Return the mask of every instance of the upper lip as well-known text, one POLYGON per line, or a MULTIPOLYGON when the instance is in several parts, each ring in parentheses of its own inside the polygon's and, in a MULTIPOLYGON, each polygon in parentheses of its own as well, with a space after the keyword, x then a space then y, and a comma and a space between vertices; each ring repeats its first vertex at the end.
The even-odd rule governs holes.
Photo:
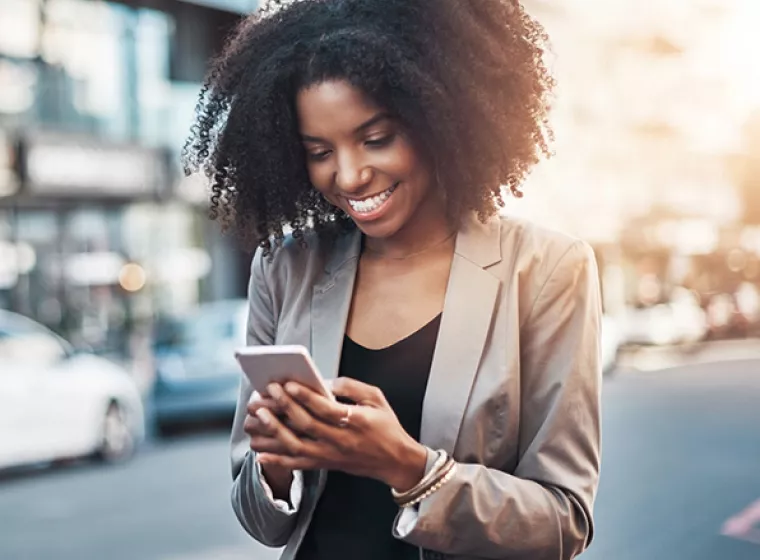
POLYGON ((392 188, 398 184, 396 182, 389 187, 383 190, 373 194, 362 197, 354 197, 350 196, 342 195, 347 200, 356 202, 361 201, 368 200, 366 199, 372 198, 381 194, 392 188))

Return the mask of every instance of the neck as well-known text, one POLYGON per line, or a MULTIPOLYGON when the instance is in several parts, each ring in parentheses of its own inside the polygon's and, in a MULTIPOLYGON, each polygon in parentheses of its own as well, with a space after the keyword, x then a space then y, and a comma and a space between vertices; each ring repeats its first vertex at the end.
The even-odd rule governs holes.
POLYGON ((436 197, 431 196, 421 204, 414 216, 395 234, 387 238, 366 238, 365 243, 366 247, 373 252, 391 258, 402 258, 421 251, 443 241, 452 234, 452 227, 446 215, 444 204, 436 197))

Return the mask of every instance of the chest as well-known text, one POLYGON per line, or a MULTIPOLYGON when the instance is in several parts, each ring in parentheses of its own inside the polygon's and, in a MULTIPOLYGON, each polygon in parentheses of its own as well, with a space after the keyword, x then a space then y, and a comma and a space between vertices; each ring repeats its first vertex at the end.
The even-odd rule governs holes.
POLYGON ((380 389, 407 433, 419 441, 423 403, 436 344, 440 321, 438 317, 411 335, 390 346, 377 350, 367 349, 346 336, 343 344, 339 375, 351 377, 380 389))
MULTIPOLYGON (((443 311, 422 408, 421 441, 427 445, 455 450, 458 459, 511 467, 517 455, 519 418, 521 407, 520 363, 522 354, 520 330, 522 301, 517 282, 499 280, 503 278, 517 279, 520 275, 493 267, 487 270, 456 255, 451 262, 420 267, 430 274, 414 275, 387 267, 380 271, 363 267, 359 258, 326 275, 304 278, 303 289, 281 290, 282 297, 274 300, 277 316, 276 341, 281 344, 301 344, 307 346, 322 374, 329 378, 337 377, 341 364, 341 353, 346 335, 368 349, 383 349, 416 332, 443 311)), ((384 368, 370 384, 388 381, 388 368, 384 368)))
POLYGON ((377 349, 389 346, 417 331, 442 312, 451 268, 451 256, 428 262, 426 266, 381 266, 377 264, 360 262, 357 273, 346 330, 346 334, 365 347, 377 349))

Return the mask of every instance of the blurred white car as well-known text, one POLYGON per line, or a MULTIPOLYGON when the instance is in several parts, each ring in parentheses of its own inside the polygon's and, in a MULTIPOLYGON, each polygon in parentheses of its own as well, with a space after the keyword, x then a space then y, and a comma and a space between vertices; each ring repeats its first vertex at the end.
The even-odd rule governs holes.
POLYGON ((634 344, 651 345, 665 345, 697 342, 703 339, 708 331, 708 324, 705 312, 701 309, 693 296, 685 291, 677 291, 670 302, 659 304, 646 308, 629 310, 627 320, 626 342, 634 344))
POLYGON ((80 457, 95 456, 110 463, 128 459, 144 436, 145 425, 142 401, 136 386, 126 370, 112 362, 91 354, 77 352, 65 341, 41 325, 18 314, 0 310, 0 443, 0 469, 80 457))

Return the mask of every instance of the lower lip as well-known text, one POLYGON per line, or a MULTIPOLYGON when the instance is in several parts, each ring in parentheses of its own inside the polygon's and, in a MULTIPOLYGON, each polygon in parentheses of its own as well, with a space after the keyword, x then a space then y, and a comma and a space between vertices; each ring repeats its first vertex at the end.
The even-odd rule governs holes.
POLYGON ((400 185, 397 184, 393 191, 379 207, 370 212, 362 213, 356 211, 351 207, 350 203, 347 203, 350 216, 356 220, 356 221, 367 222, 379 219, 387 212, 390 202, 398 189, 400 185))

